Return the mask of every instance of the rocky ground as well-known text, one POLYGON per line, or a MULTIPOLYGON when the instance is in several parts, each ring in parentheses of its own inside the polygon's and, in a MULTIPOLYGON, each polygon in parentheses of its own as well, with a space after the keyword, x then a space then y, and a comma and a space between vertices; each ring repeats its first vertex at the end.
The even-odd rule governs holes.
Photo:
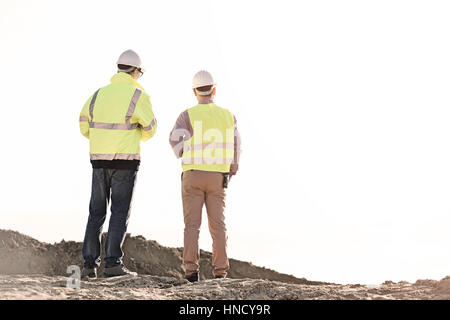
POLYGON ((139 273, 137 277, 126 276, 113 278, 102 278, 81 282, 77 289, 77 282, 67 276, 67 265, 81 265, 81 242, 63 242, 52 244, 43 243, 19 233, 7 230, 0 230, 0 299, 156 299, 160 300, 183 299, 201 300, 206 299, 283 299, 287 300, 310 299, 422 299, 450 299, 450 276, 440 280, 419 280, 414 283, 402 282, 396 283, 389 281, 377 286, 369 286, 357 284, 347 285, 333 284, 298 278, 268 269, 255 266, 251 263, 235 260, 230 261, 231 269, 228 279, 211 279, 210 253, 201 251, 201 282, 192 284, 183 279, 183 271, 181 267, 181 248, 166 248, 153 241, 140 237, 127 237, 124 244, 125 262, 130 269, 139 273))
MULTIPOLYGON (((170 300, 177 299, 200 300, 243 299, 270 300, 278 299, 291 300, 305 299, 310 300, 342 300, 346 299, 357 300, 369 300, 404 299, 412 300, 445 299, 450 299, 450 279, 438 281, 426 280, 419 281, 413 284, 404 282, 400 283, 387 283, 377 286, 324 284, 320 285, 310 285, 292 284, 260 279, 210 279, 191 284, 185 280, 172 277, 141 275, 137 277, 124 276, 115 278, 101 278, 89 281, 82 281, 79 289, 67 287, 68 278, 61 276, 29 275, 0 275, 0 299, 143 299, 170 300)), ((69 284, 75 284, 69 280, 69 284)))

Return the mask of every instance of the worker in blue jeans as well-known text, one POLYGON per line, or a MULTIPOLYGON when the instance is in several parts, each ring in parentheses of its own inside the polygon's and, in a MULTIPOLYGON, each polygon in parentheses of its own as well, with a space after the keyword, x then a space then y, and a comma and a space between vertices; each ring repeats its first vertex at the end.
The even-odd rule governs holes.
POLYGON ((80 131, 83 136, 89 139, 90 160, 93 169, 91 198, 89 208, 89 216, 82 250, 83 260, 82 280, 97 278, 97 270, 101 262, 101 235, 109 204, 111 201, 111 215, 105 247, 105 262, 104 275, 108 277, 126 275, 138 275, 126 268, 122 261, 123 254, 122 246, 127 229, 137 172, 140 164, 140 143, 148 140, 154 136, 157 128, 157 122, 153 113, 149 95, 137 81, 145 72, 141 65, 141 58, 132 50, 127 50, 121 54, 117 62, 117 73, 111 77, 110 84, 99 89, 88 98, 80 113, 79 121, 80 131))

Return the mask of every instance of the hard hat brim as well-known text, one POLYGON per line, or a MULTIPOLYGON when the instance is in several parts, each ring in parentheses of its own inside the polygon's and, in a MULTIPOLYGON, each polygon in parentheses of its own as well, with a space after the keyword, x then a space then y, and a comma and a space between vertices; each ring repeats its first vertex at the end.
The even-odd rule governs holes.
POLYGON ((210 86, 216 87, 216 83, 211 83, 213 84, 207 84, 192 86, 192 89, 195 89, 200 87, 207 86, 212 85, 210 86))

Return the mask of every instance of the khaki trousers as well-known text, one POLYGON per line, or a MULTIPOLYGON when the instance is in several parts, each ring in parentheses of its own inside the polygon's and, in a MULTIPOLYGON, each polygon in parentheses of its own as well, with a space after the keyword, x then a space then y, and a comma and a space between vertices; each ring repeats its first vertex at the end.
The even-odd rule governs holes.
POLYGON ((223 187, 223 180, 224 178, 223 173, 193 170, 183 172, 182 179, 182 195, 185 227, 184 232, 184 246, 183 261, 186 275, 188 276, 199 271, 199 237, 201 222, 203 205, 206 205, 210 233, 213 241, 212 248, 212 263, 214 268, 213 272, 214 276, 226 276, 229 266, 229 262, 227 256, 227 239, 224 212, 225 204, 225 190, 223 187))

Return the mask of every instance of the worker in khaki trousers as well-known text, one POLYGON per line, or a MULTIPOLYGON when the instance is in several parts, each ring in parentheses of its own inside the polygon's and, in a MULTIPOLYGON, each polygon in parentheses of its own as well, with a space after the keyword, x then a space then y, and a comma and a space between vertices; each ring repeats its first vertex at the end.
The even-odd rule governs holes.
POLYGON ((224 212, 225 204, 226 188, 230 177, 237 173, 240 148, 240 139, 234 115, 229 111, 216 105, 213 101, 216 90, 213 78, 208 71, 199 71, 193 78, 193 91, 198 101, 197 105, 182 112, 178 118, 170 135, 170 143, 177 157, 182 159, 182 196, 185 228, 184 233, 184 246, 183 261, 186 277, 191 283, 199 280, 199 235, 201 223, 203 204, 207 211, 209 227, 213 242, 212 254, 213 274, 215 278, 225 278, 229 269, 229 262, 227 254, 227 238, 224 212))

